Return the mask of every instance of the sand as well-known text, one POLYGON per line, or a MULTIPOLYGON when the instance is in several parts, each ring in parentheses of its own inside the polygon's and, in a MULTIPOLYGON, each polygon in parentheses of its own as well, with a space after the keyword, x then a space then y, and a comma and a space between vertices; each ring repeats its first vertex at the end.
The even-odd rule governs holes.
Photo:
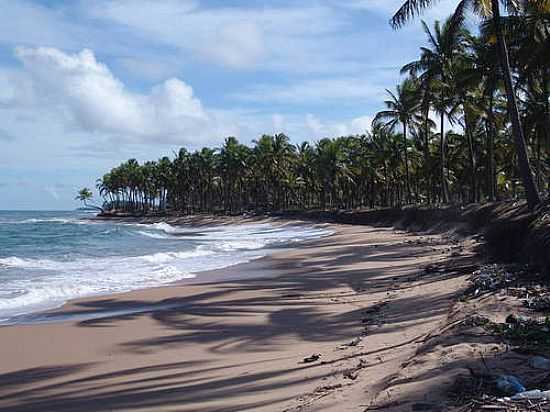
POLYGON ((306 242, 293 249, 283 249, 266 258, 200 275, 197 281, 128 293, 71 301, 60 309, 47 312, 45 318, 55 322, 0 327, 0 410, 19 411, 209 411, 361 411, 398 402, 388 385, 424 341, 447 322, 449 310, 463 285, 474 256, 468 246, 438 235, 416 235, 385 228, 345 225, 329 225, 336 233, 328 238, 306 242), (318 360, 304 364, 303 359, 312 355, 321 355, 318 360), (428 264, 440 265, 444 270, 424 270, 428 264))

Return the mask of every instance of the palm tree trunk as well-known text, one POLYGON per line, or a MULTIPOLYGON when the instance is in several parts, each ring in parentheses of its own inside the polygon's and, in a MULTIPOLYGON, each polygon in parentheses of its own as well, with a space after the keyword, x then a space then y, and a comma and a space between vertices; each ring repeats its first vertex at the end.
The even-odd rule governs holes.
POLYGON ((488 151, 489 157, 489 175, 490 180, 489 193, 489 198, 491 201, 495 201, 497 197, 497 181, 496 172, 495 149, 496 130, 496 126, 494 114, 494 99, 493 101, 494 94, 492 94, 489 100, 487 124, 487 129, 489 140, 489 147, 488 151))
POLYGON ((487 164, 488 168, 488 182, 487 186, 488 190, 488 197, 490 201, 496 201, 496 185, 494 154, 495 153, 494 146, 494 129, 492 125, 491 126, 489 120, 486 125, 486 133, 488 142, 488 146, 487 150, 488 154, 487 164))
POLYGON ((493 21, 497 38, 500 62, 503 73, 504 80, 507 98, 508 111, 512 125, 512 129, 515 143, 519 168, 526 195, 528 206, 532 211, 540 202, 540 197, 535 185, 532 173, 530 168, 527 150, 516 99, 513 88, 510 65, 509 60, 506 43, 503 34, 500 19, 499 0, 492 0, 493 21))
POLYGON ((469 116, 464 107, 465 127, 465 133, 467 137, 469 153, 469 159, 471 170, 471 189, 470 202, 475 203, 477 199, 477 192, 476 169, 476 162, 472 130, 469 116))
POLYGON ((445 141, 444 126, 444 116, 445 114, 442 105, 440 116, 440 161, 441 185, 442 203, 448 203, 449 199, 446 179, 445 168, 446 161, 445 150, 446 145, 445 141))
POLYGON ((429 111, 430 107, 427 103, 424 115, 424 159, 424 171, 425 173, 426 185, 427 203, 430 204, 431 202, 431 193, 430 186, 431 188, 430 180, 431 180, 429 175, 430 165, 429 139, 430 128, 429 125, 429 111))
MULTIPOLYGON (((544 125, 544 136, 548 142, 550 139, 550 114, 549 85, 548 72, 547 68, 543 68, 543 88, 542 86, 543 92, 545 108, 545 114, 543 123, 544 125)), ((538 173, 537 181, 538 189, 543 191, 544 183, 544 177, 542 172, 541 153, 541 141, 543 136, 539 134, 537 144, 537 175, 538 173)))
POLYGON ((407 130, 406 123, 403 122, 403 132, 404 156, 406 175, 406 183, 407 199, 407 203, 411 203, 410 179, 409 166, 408 158, 407 141, 407 130))

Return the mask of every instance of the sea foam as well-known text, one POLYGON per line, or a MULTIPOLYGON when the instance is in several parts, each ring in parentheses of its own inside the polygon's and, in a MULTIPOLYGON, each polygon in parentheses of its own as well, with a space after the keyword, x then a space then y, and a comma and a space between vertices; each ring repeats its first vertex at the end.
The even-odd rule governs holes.
POLYGON ((23 232, 14 226, 6 226, 12 230, 4 233, 0 228, 0 248, 0 319, 7 319, 18 315, 58 306, 71 299, 157 286, 184 279, 199 276, 201 271, 217 269, 257 259, 269 253, 268 249, 327 235, 331 233, 323 228, 301 225, 275 226, 263 223, 258 224, 206 226, 174 226, 167 223, 143 224, 120 224, 111 222, 99 224, 87 223, 71 216, 41 216, 18 220, 27 222, 23 232), (79 222, 73 225, 66 223, 79 222))

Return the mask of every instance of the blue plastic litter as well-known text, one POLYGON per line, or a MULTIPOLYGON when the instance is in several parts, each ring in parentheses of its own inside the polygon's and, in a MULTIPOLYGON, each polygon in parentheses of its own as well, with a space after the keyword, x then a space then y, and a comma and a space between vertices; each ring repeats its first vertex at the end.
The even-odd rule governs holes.
POLYGON ((512 375, 500 375, 496 380, 496 386, 498 390, 507 395, 514 395, 518 393, 526 391, 526 389, 523 385, 518 378, 512 375))

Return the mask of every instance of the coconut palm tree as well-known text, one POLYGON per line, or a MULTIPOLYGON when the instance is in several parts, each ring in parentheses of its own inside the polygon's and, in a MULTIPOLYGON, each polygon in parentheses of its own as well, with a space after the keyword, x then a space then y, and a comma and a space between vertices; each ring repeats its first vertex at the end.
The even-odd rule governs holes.
MULTIPOLYGON (((518 163, 528 204, 531 209, 535 208, 540 202, 540 197, 535 185, 529 162, 528 153, 521 123, 517 100, 514 90, 508 52, 503 30, 500 11, 500 1, 513 13, 518 13, 521 7, 520 2, 515 0, 459 0, 451 24, 455 28, 463 25, 466 10, 471 9, 475 11, 477 15, 486 20, 491 20, 495 31, 499 53, 499 59, 503 75, 508 107, 508 112, 511 122, 518 163)), ((406 0, 393 16, 390 22, 394 28, 398 28, 427 8, 432 6, 437 2, 434 0, 406 0)), ((545 0, 525 0, 521 3, 534 5, 538 7, 550 8, 549 2, 545 0)))
POLYGON ((396 94, 387 89, 386 91, 390 98, 384 102, 388 110, 381 111, 377 113, 374 119, 374 123, 382 122, 393 131, 399 123, 402 128, 403 146, 402 150, 406 174, 406 186, 407 202, 411 203, 410 173, 409 169, 407 132, 410 128, 414 127, 422 120, 419 111, 419 103, 416 98, 416 85, 414 79, 408 78, 396 87, 396 94))
POLYGON ((93 199, 93 194, 91 190, 89 188, 85 187, 78 191, 78 193, 75 199, 81 201, 84 205, 86 207, 96 209, 102 212, 103 212, 103 208, 100 207, 95 205, 90 205, 88 202, 93 199))
MULTIPOLYGON (((431 104, 434 110, 439 114, 440 128, 440 179, 442 202, 447 203, 449 199, 446 173, 447 163, 445 157, 446 146, 445 137, 445 118, 450 116, 450 108, 454 103, 453 84, 456 61, 464 54, 466 33, 458 27, 453 25, 450 18, 442 26, 439 21, 435 21, 433 32, 423 20, 422 25, 428 41, 428 47, 421 47, 421 54, 418 60, 408 63, 401 69, 401 73, 408 73, 412 76, 418 77, 421 88, 430 92, 435 97, 431 104)), ((425 102, 424 112, 425 120, 428 115, 430 106, 425 102)))

